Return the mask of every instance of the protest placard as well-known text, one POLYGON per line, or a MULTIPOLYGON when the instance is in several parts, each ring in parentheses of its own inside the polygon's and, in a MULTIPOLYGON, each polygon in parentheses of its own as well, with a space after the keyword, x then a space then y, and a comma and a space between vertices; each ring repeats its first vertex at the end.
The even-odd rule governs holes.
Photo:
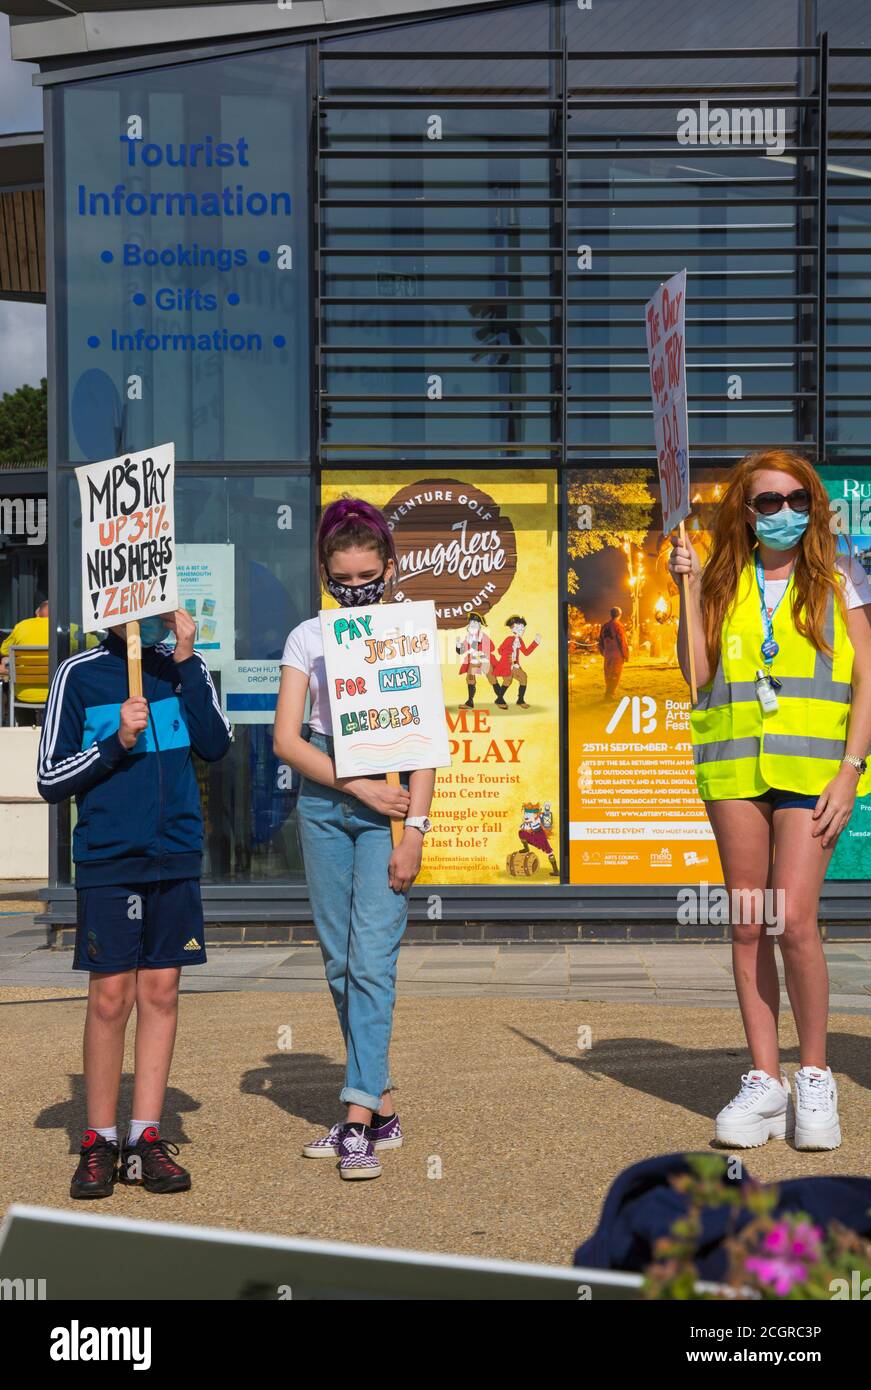
MULTIPOLYGON (((654 434, 661 493, 663 518, 662 527, 666 535, 678 527, 681 543, 686 543, 684 520, 691 512, 689 461, 688 416, 686 382, 685 327, 687 271, 683 269, 661 285, 645 307, 645 325, 654 420, 654 434)), ((683 583, 688 639, 691 697, 694 705, 697 699, 692 623, 688 575, 683 575, 683 583)))
POLYGON ((139 682, 139 619, 178 609, 174 525, 174 444, 168 443, 144 451, 78 467, 76 471, 80 494, 82 525, 82 629, 89 633, 127 623, 128 659, 131 680, 130 694, 142 694, 139 682))
POLYGON ((646 306, 645 321, 654 421, 654 428, 663 510, 663 532, 669 533, 690 513, 688 415, 686 388, 685 336, 686 270, 682 271, 660 286, 646 306))
MULTIPOLYGON (((335 767, 338 777, 382 774, 395 783, 398 772, 451 766, 435 608, 432 600, 378 605, 365 608, 323 610, 320 615, 333 730, 335 767)), ((393 825, 395 842, 399 825, 393 825)))

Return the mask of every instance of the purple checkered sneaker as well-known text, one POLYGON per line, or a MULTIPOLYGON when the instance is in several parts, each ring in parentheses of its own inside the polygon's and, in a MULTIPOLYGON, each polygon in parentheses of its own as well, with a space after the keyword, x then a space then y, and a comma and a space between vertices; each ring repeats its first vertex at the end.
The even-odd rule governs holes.
POLYGON ((310 1158, 338 1158, 340 1153, 339 1143, 343 1126, 340 1122, 332 1126, 328 1133, 304 1146, 303 1155, 310 1158))
POLYGON ((339 1165, 340 1175, 343 1179, 367 1179, 379 1177, 382 1172, 382 1167, 374 1152, 374 1148, 368 1129, 362 1133, 343 1129, 339 1143, 340 1161, 339 1165))
POLYGON ((370 1131, 375 1151, 401 1148, 403 1141, 403 1134, 398 1115, 395 1116, 382 1126, 371 1126, 370 1131))
MULTIPOLYGON (((305 1145, 302 1151, 303 1155, 310 1158, 329 1157, 336 1158, 340 1156, 339 1143, 343 1126, 341 1122, 332 1126, 328 1133, 305 1145)), ((394 1117, 381 1127, 373 1126, 369 1128, 374 1150, 398 1149, 402 1146, 404 1137, 398 1115, 394 1117)))

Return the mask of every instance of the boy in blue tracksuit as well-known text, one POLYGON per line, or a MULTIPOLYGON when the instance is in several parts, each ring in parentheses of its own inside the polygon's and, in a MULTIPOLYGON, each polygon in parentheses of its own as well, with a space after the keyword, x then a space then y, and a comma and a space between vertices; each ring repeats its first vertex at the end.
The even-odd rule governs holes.
POLYGON ((75 795, 78 815, 73 838, 77 896, 77 931, 73 968, 90 972, 83 1052, 89 1118, 70 1192, 76 1198, 109 1196, 116 1178, 161 1193, 190 1188, 190 1174, 170 1156, 179 1151, 160 1137, 160 1121, 175 1038, 180 969, 206 960, 200 890, 203 831, 199 793, 191 754, 215 762, 227 752, 231 734, 204 661, 194 651, 195 625, 189 614, 180 611, 141 621, 143 697, 129 698, 125 626, 113 629, 100 645, 69 658, 59 666, 50 688, 39 749, 38 784, 42 798, 53 803, 75 795), (119 1149, 116 1119, 127 1021, 135 1002, 137 1013, 133 1117, 126 1141, 119 1149), (174 648, 162 642, 170 629, 177 636, 174 648))

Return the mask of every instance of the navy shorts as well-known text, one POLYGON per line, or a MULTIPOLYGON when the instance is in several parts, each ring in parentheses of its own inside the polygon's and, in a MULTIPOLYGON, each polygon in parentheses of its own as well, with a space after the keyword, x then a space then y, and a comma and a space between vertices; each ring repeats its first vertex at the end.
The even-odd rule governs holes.
POLYGON ((766 802, 774 809, 780 809, 792 807, 799 807, 813 809, 819 799, 818 795, 810 795, 779 788, 768 788, 766 792, 758 796, 749 799, 759 802, 766 802))
POLYGON ((74 969, 100 973, 112 973, 206 963, 203 915, 199 878, 184 878, 128 886, 114 885, 88 887, 77 890, 77 930, 73 964, 74 969))

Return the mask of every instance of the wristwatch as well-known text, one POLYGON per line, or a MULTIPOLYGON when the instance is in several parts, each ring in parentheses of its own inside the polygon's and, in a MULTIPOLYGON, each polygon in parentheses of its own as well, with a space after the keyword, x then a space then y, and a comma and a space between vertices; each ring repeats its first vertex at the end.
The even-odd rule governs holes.
POLYGON ((856 755, 845 754, 842 759, 842 762, 846 762, 856 769, 860 777, 866 772, 868 764, 866 758, 861 758, 856 755))
POLYGON ((406 818, 404 823, 406 827, 411 827, 419 830, 424 837, 432 828, 432 822, 428 816, 412 817, 406 818))

